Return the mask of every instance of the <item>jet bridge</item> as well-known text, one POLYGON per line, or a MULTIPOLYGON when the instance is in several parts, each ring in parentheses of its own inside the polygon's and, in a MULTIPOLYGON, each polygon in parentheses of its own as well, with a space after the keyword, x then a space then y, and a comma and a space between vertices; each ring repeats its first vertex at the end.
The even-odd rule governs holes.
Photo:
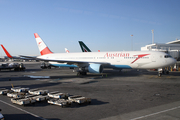
POLYGON ((170 42, 169 42, 165 44, 161 44, 157 43, 146 45, 145 47, 141 47, 141 51, 161 51, 167 53, 177 60, 177 62, 173 68, 173 69, 180 70, 180 40, 176 41, 178 40, 170 42))

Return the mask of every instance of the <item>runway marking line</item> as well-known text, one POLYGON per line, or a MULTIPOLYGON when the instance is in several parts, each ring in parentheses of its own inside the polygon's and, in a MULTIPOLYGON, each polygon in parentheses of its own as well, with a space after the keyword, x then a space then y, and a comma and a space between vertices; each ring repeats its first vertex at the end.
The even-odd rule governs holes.
POLYGON ((154 113, 142 116, 135 118, 129 120, 136 120, 148 117, 159 114, 163 113, 177 109, 179 109, 180 107, 179 105, 178 107, 176 107, 165 110, 154 113))
POLYGON ((26 113, 38 118, 39 118, 43 120, 48 120, 46 119, 34 114, 22 109, 8 103, 1 100, 0 101, 1 102, 5 104, 15 108, 26 113))

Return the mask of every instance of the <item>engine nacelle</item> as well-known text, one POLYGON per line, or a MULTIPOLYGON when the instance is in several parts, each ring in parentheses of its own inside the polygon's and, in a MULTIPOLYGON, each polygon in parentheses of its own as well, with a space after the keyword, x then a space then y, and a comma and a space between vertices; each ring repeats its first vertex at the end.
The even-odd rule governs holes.
POLYGON ((102 73, 103 71, 103 66, 100 64, 90 64, 86 69, 89 71, 87 72, 94 73, 102 73))

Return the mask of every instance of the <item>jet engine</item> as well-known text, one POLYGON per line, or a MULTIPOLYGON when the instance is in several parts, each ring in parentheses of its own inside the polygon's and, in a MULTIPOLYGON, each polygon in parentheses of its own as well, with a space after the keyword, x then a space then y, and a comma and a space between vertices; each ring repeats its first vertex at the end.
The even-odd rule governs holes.
POLYGON ((100 64, 89 64, 88 68, 87 66, 86 69, 87 71, 91 73, 102 73, 103 71, 103 66, 100 64))

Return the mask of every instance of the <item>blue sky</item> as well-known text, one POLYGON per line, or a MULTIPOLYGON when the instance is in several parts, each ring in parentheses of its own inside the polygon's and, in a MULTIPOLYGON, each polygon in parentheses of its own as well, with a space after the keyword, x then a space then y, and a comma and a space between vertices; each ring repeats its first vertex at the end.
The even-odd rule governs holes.
MULTIPOLYGON (((82 52, 77 41, 84 41, 87 46, 93 51, 120 51, 124 50, 127 51, 131 50, 131 34, 133 34, 133 50, 140 50, 141 47, 151 43, 152 41, 152 35, 151 30, 154 29, 154 41, 157 43, 165 43, 176 39, 180 39, 180 8, 179 10, 180 0, 0 0, 0 44, 3 44, 12 55, 40 55, 34 36, 34 33, 38 33, 44 41, 53 52, 64 52, 64 47, 68 48, 70 52, 82 52)), ((0 49, 0 56, 5 55, 2 49, 0 49)))

